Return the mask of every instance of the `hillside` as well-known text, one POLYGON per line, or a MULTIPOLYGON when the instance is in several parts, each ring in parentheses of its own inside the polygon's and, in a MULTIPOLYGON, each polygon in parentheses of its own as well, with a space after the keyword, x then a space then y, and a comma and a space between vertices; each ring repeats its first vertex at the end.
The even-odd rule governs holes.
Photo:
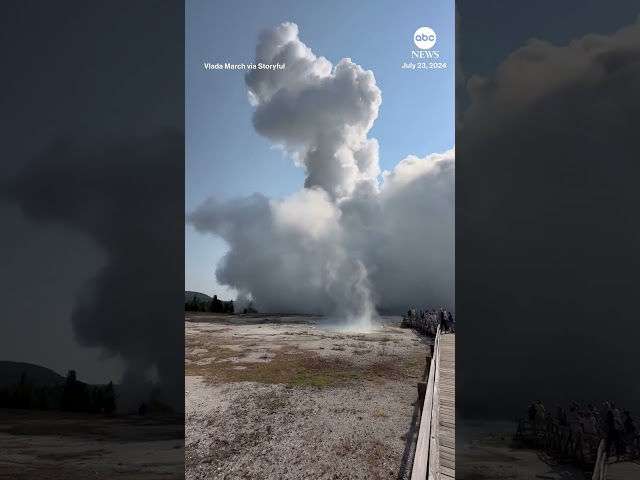
POLYGON ((66 380, 63 376, 47 368, 29 363, 8 361, 0 361, 0 388, 19 384, 22 373, 26 371, 28 384, 40 386, 56 386, 64 384, 66 380))
POLYGON ((185 291, 185 302, 187 302, 192 301, 192 300, 195 294, 197 300, 201 302, 209 302, 213 299, 211 297, 205 294, 199 292, 189 291, 185 291))

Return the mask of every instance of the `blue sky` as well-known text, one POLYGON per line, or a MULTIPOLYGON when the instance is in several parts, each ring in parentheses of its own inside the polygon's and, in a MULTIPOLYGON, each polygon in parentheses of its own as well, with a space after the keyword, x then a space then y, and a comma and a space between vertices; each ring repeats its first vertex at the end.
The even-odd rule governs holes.
MULTIPOLYGON (((258 33, 290 20, 299 26, 300 38, 318 56, 323 56, 334 64, 347 56, 367 70, 372 70, 383 96, 378 118, 369 134, 379 140, 381 170, 390 170, 408 154, 423 156, 451 148, 454 143, 454 82, 455 22, 453 1, 443 0, 429 4, 413 0, 401 3, 330 0, 321 4, 288 0, 261 2, 243 0, 225 3, 202 0, 189 0, 186 5, 185 81, 186 85, 186 187, 185 199, 186 211, 190 212, 211 196, 228 199, 259 192, 271 197, 284 197, 303 187, 305 173, 253 130, 251 123, 252 108, 248 103, 243 71, 211 71, 203 69, 203 62, 247 63, 253 60, 258 33), (437 33, 437 43, 433 50, 438 50, 448 68, 440 70, 402 70, 403 63, 412 62, 411 51, 416 49, 412 34, 421 26, 430 26, 437 33)), ((227 250, 224 242, 211 236, 198 234, 188 225, 185 232, 185 288, 230 299, 233 292, 215 283, 215 267, 227 250)))

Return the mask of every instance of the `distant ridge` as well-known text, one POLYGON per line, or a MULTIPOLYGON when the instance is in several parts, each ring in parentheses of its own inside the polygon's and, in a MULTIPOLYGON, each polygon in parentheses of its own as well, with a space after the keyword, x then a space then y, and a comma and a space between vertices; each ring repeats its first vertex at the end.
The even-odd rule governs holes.
POLYGON ((0 387, 6 387, 16 385, 20 383, 21 375, 25 372, 29 384, 39 386, 57 386, 62 385, 66 382, 66 378, 50 369, 37 365, 23 362, 5 361, 0 361, 0 387))
POLYGON ((201 302, 210 302, 213 298, 203 293, 192 291, 185 291, 185 302, 188 302, 193 300, 194 294, 197 300, 201 302))

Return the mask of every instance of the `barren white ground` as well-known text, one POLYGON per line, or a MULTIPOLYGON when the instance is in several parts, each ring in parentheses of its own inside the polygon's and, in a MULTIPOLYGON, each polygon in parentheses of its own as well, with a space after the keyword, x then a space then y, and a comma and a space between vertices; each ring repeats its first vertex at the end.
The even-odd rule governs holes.
POLYGON ((186 320, 186 476, 187 480, 206 479, 409 479, 419 416, 416 382, 424 373, 424 359, 429 350, 425 339, 418 337, 410 330, 388 325, 367 334, 351 333, 311 324, 299 323, 300 319, 272 318, 234 319, 189 313, 186 320))
POLYGON ((176 480, 184 478, 184 442, 181 418, 126 417, 106 418, 94 415, 52 412, 22 411, 0 410, 0 480, 13 480, 39 479, 48 480, 111 480, 176 480))

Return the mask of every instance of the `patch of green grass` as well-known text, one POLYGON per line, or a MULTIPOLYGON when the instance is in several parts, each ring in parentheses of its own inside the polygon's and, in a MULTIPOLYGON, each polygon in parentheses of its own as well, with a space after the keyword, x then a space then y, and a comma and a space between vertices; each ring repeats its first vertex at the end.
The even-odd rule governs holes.
POLYGON ((292 347, 286 347, 275 353, 275 357, 267 362, 242 362, 243 369, 237 369, 238 364, 228 361, 217 361, 221 352, 210 350, 209 357, 216 357, 216 361, 206 364, 200 364, 190 363, 185 365, 185 376, 203 376, 207 381, 215 383, 240 382, 246 381, 294 386, 304 386, 321 388, 345 384, 388 376, 393 376, 396 369, 400 364, 396 361, 379 361, 366 365, 355 365, 345 358, 316 356, 310 351, 302 351, 292 347))
MULTIPOLYGON (((399 358, 395 355, 379 353, 371 362, 354 361, 350 356, 320 356, 309 350, 303 350, 291 345, 285 345, 273 352, 273 356, 268 361, 239 363, 230 360, 243 356, 243 352, 229 349, 229 339, 223 344, 216 344, 208 341, 206 354, 193 355, 188 359, 193 361, 208 358, 215 359, 209 363, 186 363, 185 368, 185 376, 200 376, 210 383, 255 382, 290 386, 323 388, 333 386, 346 385, 364 381, 378 381, 385 378, 398 378, 407 373, 419 374, 420 366, 424 366, 424 356, 408 359, 399 358)), ((353 353, 359 356, 372 351, 364 349, 353 353)))
POLYGON ((373 352, 372 351, 371 349, 358 349, 353 351, 353 354, 358 355, 363 355, 369 353, 373 352))
POLYGON ((302 386, 310 386, 320 388, 331 386, 334 382, 335 379, 329 376, 325 375, 315 375, 309 372, 300 372, 295 375, 291 380, 291 385, 302 386))

